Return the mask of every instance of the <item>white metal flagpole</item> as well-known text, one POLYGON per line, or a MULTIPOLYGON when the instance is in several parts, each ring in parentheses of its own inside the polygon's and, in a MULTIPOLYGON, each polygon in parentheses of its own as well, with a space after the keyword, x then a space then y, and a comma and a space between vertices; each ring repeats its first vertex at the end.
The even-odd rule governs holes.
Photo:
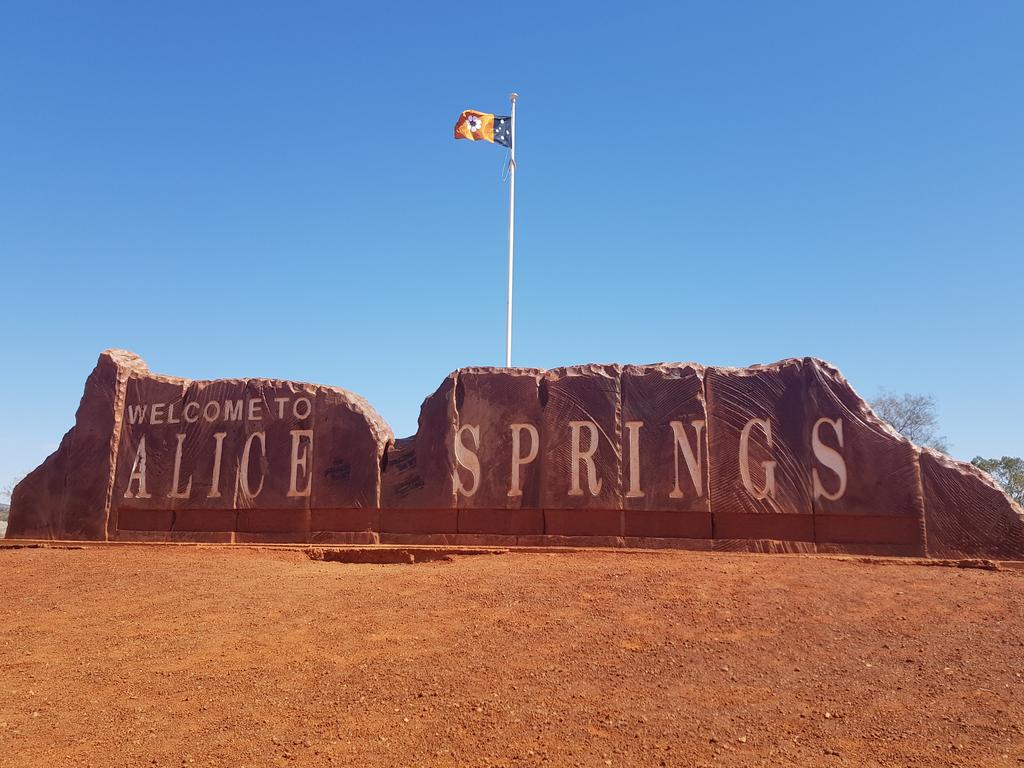
POLYGON ((511 102, 510 157, 509 167, 510 171, 509 223, 508 236, 508 276, 507 301, 506 363, 506 367, 512 367, 512 330, 514 235, 515 178, 516 163, 515 158, 515 130, 517 93, 513 92, 509 96, 511 102))

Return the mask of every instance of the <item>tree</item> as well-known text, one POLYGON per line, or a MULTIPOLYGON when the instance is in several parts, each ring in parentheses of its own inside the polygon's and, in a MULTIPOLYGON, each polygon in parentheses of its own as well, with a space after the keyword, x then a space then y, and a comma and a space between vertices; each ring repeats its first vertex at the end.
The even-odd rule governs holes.
POLYGON ((4 499, 6 501, 0 501, 0 504, 10 504, 10 499, 16 486, 23 478, 23 476, 17 476, 0 490, 0 499, 4 499))
POLYGON ((917 395, 909 393, 897 395, 883 390, 877 398, 871 401, 871 405, 877 415, 886 421, 905 437, 917 444, 931 447, 948 454, 946 438, 938 433, 938 420, 934 398, 930 395, 917 395))
POLYGON ((1020 504, 1024 506, 1024 459, 1017 457, 1004 456, 1000 459, 986 459, 978 456, 973 459, 971 463, 988 473, 1003 487, 1008 495, 1020 504))

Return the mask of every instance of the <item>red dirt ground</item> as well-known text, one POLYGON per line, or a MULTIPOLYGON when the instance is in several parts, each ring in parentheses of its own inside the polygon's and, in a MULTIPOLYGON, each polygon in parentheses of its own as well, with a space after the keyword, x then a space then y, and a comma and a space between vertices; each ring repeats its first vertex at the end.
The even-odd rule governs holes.
POLYGON ((378 565, 312 561, 299 551, 153 546, 78 549, 0 549, 0 764, 7 766, 609 766, 1022 766, 1024 756, 1024 573, 809 557, 670 552, 506 553, 411 565, 378 565))

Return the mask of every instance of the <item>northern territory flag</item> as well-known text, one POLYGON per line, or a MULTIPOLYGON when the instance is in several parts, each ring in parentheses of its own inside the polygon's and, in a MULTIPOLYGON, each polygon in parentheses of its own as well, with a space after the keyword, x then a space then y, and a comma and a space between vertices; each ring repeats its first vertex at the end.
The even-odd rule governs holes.
POLYGON ((483 140, 511 148, 511 118, 507 116, 498 116, 473 110, 467 110, 462 112, 454 128, 454 139, 483 140))

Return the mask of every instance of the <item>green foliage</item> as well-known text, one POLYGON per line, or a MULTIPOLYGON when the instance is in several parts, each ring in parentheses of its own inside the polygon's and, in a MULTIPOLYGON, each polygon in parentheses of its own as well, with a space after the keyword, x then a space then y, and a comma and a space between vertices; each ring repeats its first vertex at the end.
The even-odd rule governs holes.
POLYGON ((1005 456, 999 459, 986 459, 979 456, 972 459, 971 463, 988 473, 1005 489, 1008 495, 1019 503, 1024 505, 1024 458, 1005 456))

